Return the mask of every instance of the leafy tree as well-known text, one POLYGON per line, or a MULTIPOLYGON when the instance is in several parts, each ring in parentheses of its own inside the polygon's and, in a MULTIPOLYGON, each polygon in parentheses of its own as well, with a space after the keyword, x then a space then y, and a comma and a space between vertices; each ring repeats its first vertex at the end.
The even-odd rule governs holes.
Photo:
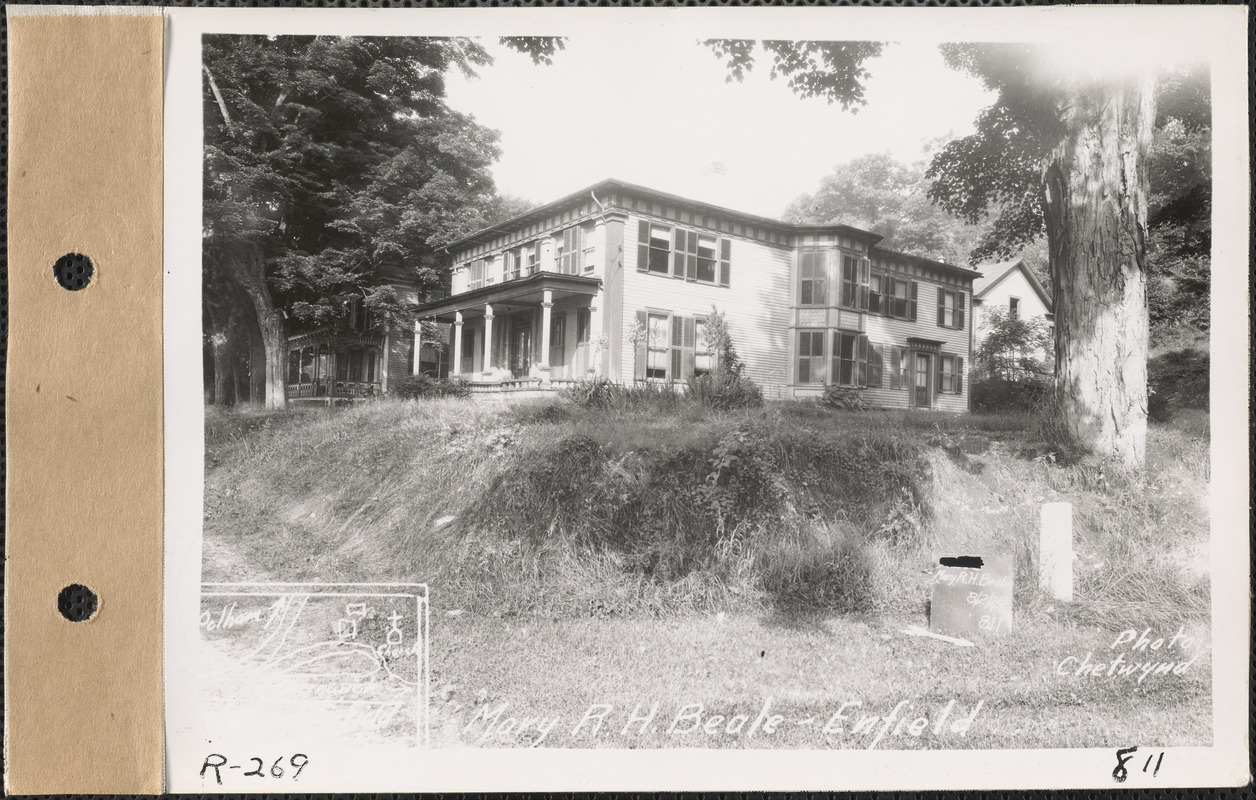
POLYGON ((1051 329, 1042 317, 1022 317, 1002 307, 992 307, 985 313, 982 324, 982 338, 975 354, 975 372, 982 377, 994 377, 1010 380, 1036 382, 1050 379, 1054 371, 1051 329))
MULTIPOLYGON (((228 336, 229 315, 209 312, 247 297, 260 341, 252 371, 265 376, 265 405, 282 406, 286 330, 328 324, 347 315, 350 301, 360 298, 377 316, 404 322, 407 310, 390 286, 400 276, 424 290, 442 285, 448 267, 441 246, 484 224, 498 202, 488 168, 498 156, 497 134, 445 105, 445 75, 454 68, 468 74, 491 61, 478 42, 455 38, 260 36, 213 35, 203 40, 205 147, 203 258, 207 330, 228 336)), ((542 61, 562 46, 555 39, 523 38, 505 42, 542 61)))
MULTIPOLYGON (((928 195, 948 211, 972 223, 993 216, 990 231, 973 256, 1009 255, 1046 232, 1056 324, 1056 401, 1069 434, 1081 445, 1139 467, 1144 463, 1147 413, 1147 221, 1149 202, 1148 165, 1156 114, 1156 81, 1151 75, 1090 73, 1045 45, 984 43, 942 45, 943 55, 951 67, 976 77, 997 94, 994 103, 978 116, 975 134, 952 141, 934 158, 926 176, 935 181, 928 195)), ((804 94, 821 94, 850 108, 863 104, 864 61, 880 51, 830 43, 764 43, 774 59, 773 74, 791 79, 807 77, 804 94)), ((726 61, 734 79, 754 64, 753 42, 707 42, 726 61)), ((1182 102, 1199 110, 1208 104, 1198 93, 1182 92, 1182 102)))
POLYGON ((788 207, 784 215, 786 221, 814 224, 842 223, 865 229, 883 236, 882 245, 893 250, 959 264, 969 263, 971 253, 984 233, 982 226, 968 225, 944 211, 927 198, 929 182, 925 177, 926 161, 904 165, 887 152, 857 157, 839 165, 823 178, 816 193, 801 196, 788 207))

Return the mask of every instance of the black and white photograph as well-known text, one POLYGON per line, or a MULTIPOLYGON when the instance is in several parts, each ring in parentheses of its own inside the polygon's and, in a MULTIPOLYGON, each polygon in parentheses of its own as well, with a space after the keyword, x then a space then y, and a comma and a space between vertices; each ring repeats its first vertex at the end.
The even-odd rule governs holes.
POLYGON ((757 28, 719 11, 514 16, 488 28, 420 11, 344 16, 188 17, 169 59, 185 142, 166 177, 186 238, 167 299, 167 390, 186 419, 167 438, 184 489, 166 529, 179 595, 167 620, 169 779, 172 791, 305 791, 335 788, 557 788, 572 784, 483 776, 484 750, 570 776, 603 757, 678 768, 668 751, 704 751, 692 776, 625 787, 732 789, 771 750, 811 759, 805 778, 775 766, 753 788, 1175 786, 1223 765, 1222 640, 1238 618, 1218 615, 1220 588, 1248 580, 1241 517, 1222 525, 1247 490, 1217 483, 1218 439, 1246 439, 1246 225, 1247 170, 1217 117, 1247 79, 1218 67, 1241 42, 1209 47, 1221 17, 1199 13, 1200 32, 1160 22, 1155 9, 1038 9, 996 30, 992 18, 845 9, 760 11, 757 28), (969 766, 1011 749, 1054 760, 1055 769, 1009 763, 978 779, 912 771, 918 751, 952 751, 969 766), (353 772, 343 753, 371 753, 388 766, 353 772), (1213 348, 1233 365, 1213 387, 1213 348))

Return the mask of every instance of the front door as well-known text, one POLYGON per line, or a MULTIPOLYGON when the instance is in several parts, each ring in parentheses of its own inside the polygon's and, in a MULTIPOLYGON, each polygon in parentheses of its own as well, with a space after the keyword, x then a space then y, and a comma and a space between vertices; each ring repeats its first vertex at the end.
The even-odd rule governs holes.
POLYGON ((914 358, 913 405, 919 408, 927 408, 931 406, 932 384, 932 356, 922 353, 916 353, 914 358))
POLYGON ((532 360, 531 346, 532 326, 531 316, 521 316, 512 320, 512 327, 510 337, 510 369, 514 378, 523 378, 528 376, 532 360))

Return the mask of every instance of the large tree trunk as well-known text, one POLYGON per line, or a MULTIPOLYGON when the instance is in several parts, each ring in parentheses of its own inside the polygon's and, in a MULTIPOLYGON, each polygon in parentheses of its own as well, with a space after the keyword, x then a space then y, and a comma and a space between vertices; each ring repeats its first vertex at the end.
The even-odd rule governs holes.
POLYGON ((269 291, 265 281, 264 265, 260 251, 253 247, 239 247, 228 253, 222 254, 233 277, 247 295, 253 306, 260 332, 265 367, 264 404, 266 408, 282 408, 286 405, 285 386, 285 376, 286 340, 282 315, 273 307, 269 291))
POLYGON ((1062 114, 1068 132, 1044 170, 1044 187, 1055 321, 1056 399, 1064 425, 1075 441, 1098 455, 1141 468, 1144 462, 1147 421, 1147 380, 1148 321, 1145 260, 1148 191, 1147 156, 1151 142, 1155 115, 1154 83, 1150 79, 1086 86, 1072 93, 1062 114))

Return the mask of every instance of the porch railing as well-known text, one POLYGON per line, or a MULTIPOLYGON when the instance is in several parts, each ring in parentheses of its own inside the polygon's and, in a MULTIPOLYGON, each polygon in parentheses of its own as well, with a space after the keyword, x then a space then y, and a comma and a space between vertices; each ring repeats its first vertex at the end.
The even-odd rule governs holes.
POLYGON ((382 391, 382 383, 378 382, 348 381, 321 381, 287 384, 287 395, 289 399, 314 398, 344 398, 367 397, 379 395, 382 391))

